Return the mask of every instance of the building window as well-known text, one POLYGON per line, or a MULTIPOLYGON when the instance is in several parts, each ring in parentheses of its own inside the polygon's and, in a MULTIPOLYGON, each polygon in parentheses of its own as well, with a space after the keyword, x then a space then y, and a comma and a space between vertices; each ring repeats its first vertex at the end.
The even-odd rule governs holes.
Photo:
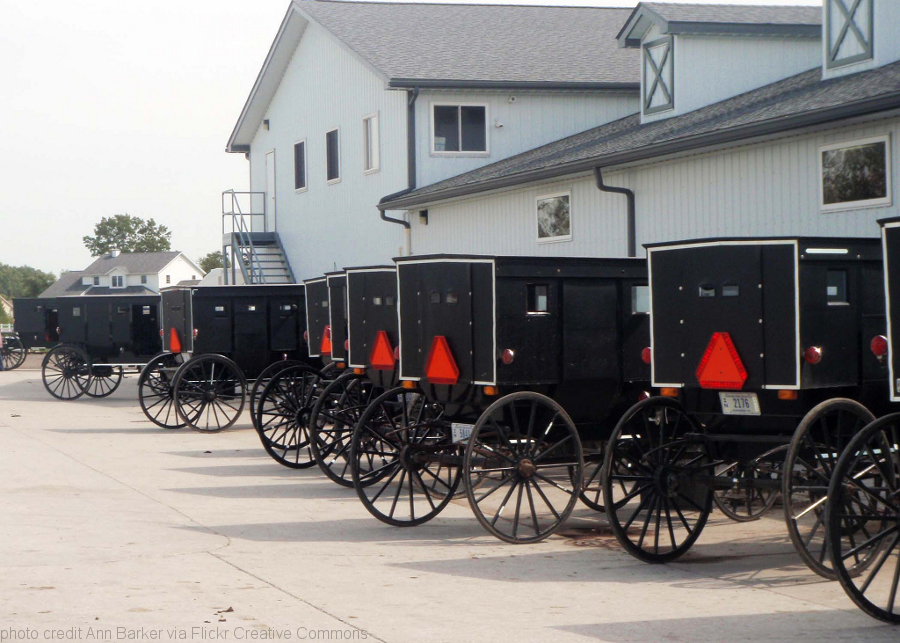
POLYGON ((378 171, 380 164, 380 158, 379 121, 377 113, 364 117, 363 123, 364 163, 364 172, 371 173, 378 171))
POLYGON ((170 284, 171 282, 171 276, 167 274, 165 280, 166 284, 170 284))
POLYGON ((874 55, 873 42, 874 31, 873 0, 827 0, 825 6, 826 66, 828 70, 872 59, 874 55))
POLYGON ((326 133, 326 170, 327 182, 330 184, 340 181, 339 135, 339 129, 334 129, 326 133))
POLYGON ((95 285, 95 286, 100 284, 100 280, 99 276, 94 276, 93 279, 93 285, 95 285))
POLYGON ((141 275, 141 284, 147 284, 148 280, 148 279, 147 275, 141 275))
POLYGON ((457 154, 466 153, 488 153, 487 130, 487 115, 488 109, 486 105, 456 104, 457 105, 434 104, 432 116, 432 153, 440 154, 445 153, 457 154))
POLYGON ((112 288, 120 288, 124 287, 124 276, 120 275, 112 275, 112 288))
POLYGON ((646 115, 673 109, 674 105, 674 40, 672 36, 667 36, 662 38, 643 44, 642 80, 643 98, 642 102, 643 112, 646 115))
POLYGON ((823 211, 840 210, 876 206, 891 205, 890 137, 884 136, 871 138, 824 146, 819 149, 822 206, 823 211))
POLYGON ((306 156, 305 140, 294 144, 294 179, 296 191, 303 191, 307 189, 306 156))
POLYGON ((571 216, 571 194, 567 192, 538 196, 536 200, 537 232, 537 242, 548 242, 571 241, 572 237, 571 216))

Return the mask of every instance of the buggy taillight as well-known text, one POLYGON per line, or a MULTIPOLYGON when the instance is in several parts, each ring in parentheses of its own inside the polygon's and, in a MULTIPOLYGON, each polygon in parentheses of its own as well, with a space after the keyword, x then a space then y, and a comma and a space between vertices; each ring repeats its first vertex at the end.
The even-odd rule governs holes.
POLYGON ((195 339, 197 338, 199 334, 199 330, 198 328, 194 328, 193 331, 193 338, 195 339))
POLYGON ((515 352, 511 349, 504 349, 501 354, 501 361, 506 365, 512 364, 515 358, 515 352))
POLYGON ((164 329, 162 328, 159 329, 159 334, 162 339, 164 336, 164 329))
POLYGON ((888 342, 886 337, 882 335, 878 335, 873 337, 870 343, 870 349, 873 354, 876 357, 880 359, 886 355, 888 351, 888 342))
POLYGON ((308 330, 305 330, 303 334, 303 337, 304 341, 308 343, 309 339, 309 334, 308 330))
POLYGON ((344 343, 344 350, 347 351, 349 350, 349 339, 346 339, 344 343))
POLYGON ((641 358, 644 363, 648 365, 651 363, 652 355, 652 349, 649 347, 645 347, 641 353, 641 358))
POLYGON ((821 362, 823 355, 823 351, 821 347, 815 346, 810 346, 804 351, 803 356, 804 360, 808 363, 812 365, 818 364, 821 362))

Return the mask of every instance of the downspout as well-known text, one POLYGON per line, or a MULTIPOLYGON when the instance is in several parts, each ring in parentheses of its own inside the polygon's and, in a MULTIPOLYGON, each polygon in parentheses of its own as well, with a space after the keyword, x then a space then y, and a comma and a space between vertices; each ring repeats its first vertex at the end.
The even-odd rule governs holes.
POLYGON ((597 187, 602 192, 622 194, 626 196, 627 202, 626 236, 627 238, 627 257, 636 257, 635 207, 635 195, 633 191, 627 188, 608 186, 604 184, 602 173, 602 167, 596 166, 594 170, 595 179, 597 187))
MULTIPOLYGON (((408 176, 408 187, 404 189, 384 197, 380 200, 379 205, 387 202, 409 193, 416 188, 416 163, 415 108, 416 101, 419 95, 419 87, 414 87, 409 93, 407 109, 407 154, 408 176)), ((381 219, 387 222, 402 225, 405 229, 405 237, 406 255, 411 254, 411 226, 408 221, 387 216, 384 210, 379 210, 381 219)))

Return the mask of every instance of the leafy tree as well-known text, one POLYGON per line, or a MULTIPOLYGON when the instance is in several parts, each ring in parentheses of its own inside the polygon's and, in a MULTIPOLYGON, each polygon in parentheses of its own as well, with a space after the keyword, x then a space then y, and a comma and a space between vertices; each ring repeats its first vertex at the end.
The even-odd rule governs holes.
POLYGON ((208 273, 214 269, 223 267, 223 256, 227 266, 230 267, 230 259, 220 251, 213 251, 200 258, 198 262, 199 267, 206 273, 208 273))
POLYGON ((13 324, 13 319, 9 315, 4 308, 0 307, 0 324, 13 324))
POLYGON ((0 293, 9 299, 35 297, 57 280, 54 275, 28 266, 13 266, 0 263, 0 293))
POLYGON ((99 223, 94 226, 94 236, 83 236, 83 243, 93 256, 102 256, 115 247, 123 252, 150 252, 169 251, 171 247, 171 231, 165 226, 156 223, 154 219, 144 220, 139 217, 122 214, 118 214, 110 217, 103 217, 99 223))

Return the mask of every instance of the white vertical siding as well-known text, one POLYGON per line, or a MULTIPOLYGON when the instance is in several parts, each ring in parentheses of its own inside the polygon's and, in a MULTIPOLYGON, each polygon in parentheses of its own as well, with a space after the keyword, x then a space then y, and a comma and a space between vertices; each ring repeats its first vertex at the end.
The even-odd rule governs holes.
POLYGON ((343 266, 386 262, 398 254, 403 243, 402 227, 381 222, 375 207, 382 197, 407 187, 406 126, 406 92, 386 91, 384 82, 354 54, 317 25, 309 24, 264 117, 270 120, 270 131, 260 127, 251 146, 251 187, 257 191, 265 190, 265 154, 274 148, 276 159, 276 197, 277 227, 297 279, 309 278, 343 266), (380 172, 363 175, 363 117, 376 111, 379 115, 380 139, 380 172), (327 185, 325 159, 325 132, 340 127, 341 181, 332 185, 327 185), (307 191, 298 193, 294 189, 293 144, 300 139, 307 140, 307 191))
MULTIPOLYGON (((674 108, 663 112, 642 116, 642 122, 650 122, 686 113, 819 66, 822 54, 821 41, 817 38, 752 38, 685 36, 675 35, 674 40, 674 108)), ((643 38, 645 42, 653 40, 652 31, 643 38)))
POLYGON ((506 91, 502 92, 470 91, 421 91, 416 105, 417 186, 424 186, 477 168, 571 135, 635 113, 639 110, 639 99, 636 92, 623 93, 506 91), (488 135, 490 155, 436 156, 431 154, 431 106, 433 102, 464 102, 487 103, 489 111, 488 135))
MULTIPOLYGON (((877 219, 898 214, 900 177, 900 118, 894 118, 735 148, 604 173, 607 184, 631 188, 636 193, 636 228, 638 249, 643 243, 718 236, 782 236, 876 237, 879 233, 877 219), (818 154, 821 145, 886 134, 891 134, 891 154, 893 205, 825 213, 820 210, 818 154)), ((429 207, 429 225, 425 226, 413 218, 412 247, 414 254, 440 252, 566 256, 624 256, 626 252, 625 196, 598 192, 591 175, 429 207), (569 242, 542 244, 536 242, 536 195, 558 190, 571 190, 573 240, 569 242)))

